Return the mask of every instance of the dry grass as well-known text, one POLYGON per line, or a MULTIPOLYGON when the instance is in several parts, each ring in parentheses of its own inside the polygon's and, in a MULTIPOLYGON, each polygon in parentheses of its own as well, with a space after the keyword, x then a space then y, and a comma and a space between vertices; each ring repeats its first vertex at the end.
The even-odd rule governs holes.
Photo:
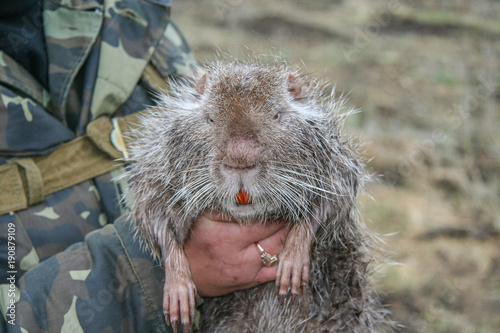
POLYGON ((405 326, 403 332, 497 332, 500 325, 500 207, 500 143, 499 139, 500 69, 500 2, 481 0, 471 2, 463 0, 447 4, 431 1, 308 1, 219 0, 201 1, 175 1, 172 14, 201 62, 219 57, 218 50, 240 58, 255 54, 275 54, 294 64, 304 62, 307 71, 317 77, 325 77, 336 84, 338 91, 350 93, 350 104, 364 111, 348 119, 349 130, 362 136, 367 143, 366 155, 373 158, 369 166, 373 173, 380 175, 380 182, 370 184, 369 191, 375 200, 363 197, 361 206, 364 217, 372 229, 387 236, 387 249, 396 265, 383 265, 380 270, 380 286, 396 320, 405 326))

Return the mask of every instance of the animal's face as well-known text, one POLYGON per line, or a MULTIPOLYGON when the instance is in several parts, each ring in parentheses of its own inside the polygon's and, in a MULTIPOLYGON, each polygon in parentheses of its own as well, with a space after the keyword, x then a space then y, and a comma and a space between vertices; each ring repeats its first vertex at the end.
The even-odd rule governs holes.
POLYGON ((292 180, 284 170, 294 170, 296 176, 307 166, 313 164, 311 147, 305 147, 304 126, 310 126, 304 120, 297 107, 303 107, 300 103, 301 85, 292 74, 280 71, 265 71, 258 69, 243 67, 228 73, 219 73, 215 76, 208 74, 202 77, 196 88, 202 99, 201 116, 206 120, 202 130, 207 133, 207 140, 211 143, 213 152, 209 161, 210 173, 217 189, 223 210, 241 218, 271 214, 277 210, 281 200, 291 200, 301 202, 302 190, 293 188, 300 182, 292 180))

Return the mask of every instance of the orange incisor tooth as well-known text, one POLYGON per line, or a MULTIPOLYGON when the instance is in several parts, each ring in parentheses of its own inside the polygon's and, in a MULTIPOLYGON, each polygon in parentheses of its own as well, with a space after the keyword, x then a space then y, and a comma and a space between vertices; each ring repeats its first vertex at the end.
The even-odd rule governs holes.
POLYGON ((248 195, 248 193, 244 190, 240 188, 240 189, 236 197, 238 204, 242 204, 242 205, 246 204, 250 204, 252 201, 252 197, 248 195))

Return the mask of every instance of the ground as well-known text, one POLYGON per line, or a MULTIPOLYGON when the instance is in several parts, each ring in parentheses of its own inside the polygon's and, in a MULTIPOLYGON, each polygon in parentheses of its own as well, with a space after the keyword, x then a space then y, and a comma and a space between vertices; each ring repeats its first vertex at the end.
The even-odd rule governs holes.
POLYGON ((369 169, 378 180, 369 184, 360 201, 361 212, 369 228, 383 235, 386 261, 377 268, 376 277, 385 302, 405 332, 497 332, 500 322, 500 145, 498 132, 500 95, 500 2, 491 0, 455 1, 446 4, 442 1, 322 0, 312 1, 216 0, 204 1, 184 0, 173 3, 172 16, 185 34, 199 61, 204 62, 219 58, 224 53, 242 59, 251 55, 274 54, 292 64, 302 64, 309 75, 335 82, 337 93, 349 94, 349 105, 363 111, 348 118, 347 130, 363 140, 369 169))

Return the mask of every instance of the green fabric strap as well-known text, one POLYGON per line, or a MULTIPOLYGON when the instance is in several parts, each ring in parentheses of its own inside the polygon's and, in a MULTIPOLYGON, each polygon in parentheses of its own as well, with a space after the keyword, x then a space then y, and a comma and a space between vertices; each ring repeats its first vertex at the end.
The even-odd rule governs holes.
POLYGON ((22 158, 15 161, 23 170, 24 168, 25 179, 27 184, 26 188, 28 189, 27 198, 28 205, 32 205, 42 201, 44 197, 43 181, 42 176, 40 170, 34 160, 30 158, 22 158))
POLYGON ((115 118, 113 122, 107 117, 100 117, 88 125, 86 135, 63 144, 51 153, 31 158, 21 158, 0 166, 0 215, 26 208, 42 201, 47 195, 72 186, 110 171, 124 164, 123 156, 128 156, 126 152, 126 139, 131 140, 129 130, 137 124, 137 119, 143 112, 138 112, 122 118, 115 118))

